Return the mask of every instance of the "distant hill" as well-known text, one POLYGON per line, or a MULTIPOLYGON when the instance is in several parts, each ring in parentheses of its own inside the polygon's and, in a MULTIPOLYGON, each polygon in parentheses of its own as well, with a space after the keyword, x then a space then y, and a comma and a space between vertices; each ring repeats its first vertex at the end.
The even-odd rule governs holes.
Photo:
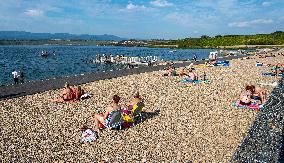
POLYGON ((22 31, 0 31, 0 40, 44 40, 49 39, 47 40, 53 39, 72 40, 88 40, 107 41, 120 41, 125 40, 127 39, 123 38, 117 36, 104 34, 105 35, 95 35, 81 34, 81 35, 65 33, 34 33, 22 31))

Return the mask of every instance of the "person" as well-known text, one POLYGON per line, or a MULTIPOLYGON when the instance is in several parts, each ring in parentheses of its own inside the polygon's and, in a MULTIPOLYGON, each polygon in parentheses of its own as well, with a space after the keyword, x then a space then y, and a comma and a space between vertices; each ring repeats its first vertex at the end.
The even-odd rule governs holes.
POLYGON ((251 94, 249 92, 245 91, 241 93, 239 99, 239 100, 240 105, 246 106, 250 106, 252 103, 251 94))
POLYGON ((245 88, 247 96, 248 95, 250 95, 250 98, 255 100, 259 100, 261 103, 261 104, 265 103, 266 99, 266 92, 261 88, 257 86, 253 85, 247 85, 245 88))
POLYGON ((60 98, 56 99, 50 99, 50 101, 55 102, 62 102, 73 101, 75 98, 74 93, 72 89, 68 83, 65 83, 63 91, 60 93, 60 98))
POLYGON ((19 73, 20 75, 19 74, 19 79, 20 83, 24 83, 24 73, 22 69, 19 73))
POLYGON ((188 70, 188 75, 186 76, 188 76, 190 80, 195 81, 197 81, 199 79, 198 74, 191 69, 188 70))
POLYGON ((12 73, 14 81, 14 84, 18 84, 19 80, 18 78, 19 78, 18 72, 14 69, 13 69, 12 73))
MULTIPOLYGON (((180 72, 179 73, 180 78, 181 77, 187 75, 188 75, 188 74, 185 69, 186 68, 182 68, 180 72)), ((190 67, 190 69, 191 69, 191 68, 190 67)))
POLYGON ((108 58, 107 54, 103 54, 104 57, 104 61, 107 61, 108 59, 108 58))
POLYGON ((74 96, 75 100, 80 100, 81 96, 84 94, 84 90, 82 90, 81 86, 77 86, 76 88, 72 88, 72 89, 74 96))
POLYGON ((98 54, 96 60, 97 62, 101 62, 101 56, 102 55, 98 54))
POLYGON ((114 58, 112 54, 110 54, 110 62, 113 63, 115 62, 114 58))
POLYGON ((106 108, 106 112, 102 114, 95 114, 94 119, 94 128, 93 130, 98 132, 98 133, 100 132, 99 123, 105 124, 107 125, 110 121, 112 117, 113 112, 118 110, 122 107, 118 104, 120 100, 120 97, 118 95, 114 95, 113 98, 111 105, 106 108))
POLYGON ((140 93, 138 91, 130 100, 127 104, 126 102, 125 108, 129 110, 132 110, 133 106, 138 104, 138 103, 142 101, 142 97, 138 94, 140 93))
POLYGON ((193 59, 196 63, 197 60, 197 57, 194 53, 193 59))
POLYGON ((163 76, 177 76, 177 73, 174 66, 170 66, 166 68, 165 68, 163 76))

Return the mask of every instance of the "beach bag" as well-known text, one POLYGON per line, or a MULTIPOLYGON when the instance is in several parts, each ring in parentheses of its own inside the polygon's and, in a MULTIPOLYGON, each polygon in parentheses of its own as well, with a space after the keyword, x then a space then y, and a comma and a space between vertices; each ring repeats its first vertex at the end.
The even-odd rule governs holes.
POLYGON ((123 114, 123 121, 127 123, 133 123, 134 122, 133 118, 126 114, 123 114))
POLYGON ((89 142, 93 142, 97 140, 98 136, 97 132, 94 131, 90 129, 86 129, 86 130, 82 132, 81 141, 82 142, 84 143, 89 142))

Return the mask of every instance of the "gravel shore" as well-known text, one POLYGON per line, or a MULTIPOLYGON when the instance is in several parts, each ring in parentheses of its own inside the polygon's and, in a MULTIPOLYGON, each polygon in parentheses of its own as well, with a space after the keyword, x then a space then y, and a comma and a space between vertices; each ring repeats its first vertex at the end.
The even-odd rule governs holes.
MULTIPOLYGON (((0 101, 0 115, 1 119, 0 126, 0 147, 0 160, 5 162, 12 161, 22 162, 31 161, 84 161, 88 162, 99 161, 121 162, 138 161, 144 162, 163 161, 179 161, 183 162, 192 161, 228 162, 236 149, 245 137, 258 112, 244 109, 240 110, 230 106, 233 99, 237 98, 246 84, 269 83, 279 81, 277 77, 262 76, 261 73, 270 71, 268 67, 255 67, 256 61, 268 63, 284 63, 284 56, 279 56, 272 58, 242 60, 238 59, 230 61, 231 67, 198 68, 197 72, 201 74, 205 71, 210 82, 209 84, 186 85, 178 83, 179 77, 162 77, 160 71, 139 74, 98 81, 82 85, 83 89, 93 94, 92 98, 78 102, 64 103, 52 103, 47 100, 51 98, 56 98, 60 90, 53 90, 17 98, 0 101), (109 104, 113 95, 118 94, 122 99, 122 103, 126 103, 137 90, 145 100, 145 120, 137 126, 122 130, 104 131, 101 136, 96 142, 85 144, 79 142, 81 134, 80 128, 84 125, 92 127, 92 117, 98 108, 104 108, 109 104)), ((269 94, 274 87, 264 86, 269 94)))

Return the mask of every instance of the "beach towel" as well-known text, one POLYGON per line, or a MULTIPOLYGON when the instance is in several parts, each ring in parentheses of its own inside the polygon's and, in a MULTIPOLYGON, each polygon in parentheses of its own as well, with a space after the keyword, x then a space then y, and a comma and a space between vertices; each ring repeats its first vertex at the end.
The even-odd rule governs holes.
POLYGON ((261 63, 256 63, 257 68, 258 67, 263 66, 263 64, 261 63))
POLYGON ((213 65, 216 66, 223 66, 227 67, 231 65, 230 64, 229 61, 225 60, 223 61, 215 61, 217 62, 213 65))
POLYGON ((255 103, 257 102, 253 100, 251 104, 249 105, 242 105, 240 102, 240 100, 238 100, 234 102, 233 101, 232 106, 233 106, 239 109, 250 109, 258 111, 262 108, 263 108, 263 106, 257 103, 255 103))
POLYGON ((209 83, 209 80, 204 80, 206 81, 200 80, 193 80, 185 79, 181 79, 180 82, 185 83, 192 83, 196 84, 203 83, 209 83))
MULTIPOLYGON (((276 76, 276 74, 274 74, 269 72, 267 73, 262 73, 263 76, 276 76)), ((283 74, 279 74, 277 75, 282 77, 284 76, 283 74)))
POLYGON ((272 82, 274 83, 259 83, 259 85, 268 86, 276 87, 278 84, 277 82, 272 82))
POLYGON ((94 131, 90 129, 86 129, 86 130, 82 132, 81 141, 81 142, 85 143, 88 142, 92 142, 97 140, 98 136, 97 132, 94 131))
POLYGON ((86 93, 84 94, 79 98, 83 99, 87 99, 92 97, 92 94, 86 93))

